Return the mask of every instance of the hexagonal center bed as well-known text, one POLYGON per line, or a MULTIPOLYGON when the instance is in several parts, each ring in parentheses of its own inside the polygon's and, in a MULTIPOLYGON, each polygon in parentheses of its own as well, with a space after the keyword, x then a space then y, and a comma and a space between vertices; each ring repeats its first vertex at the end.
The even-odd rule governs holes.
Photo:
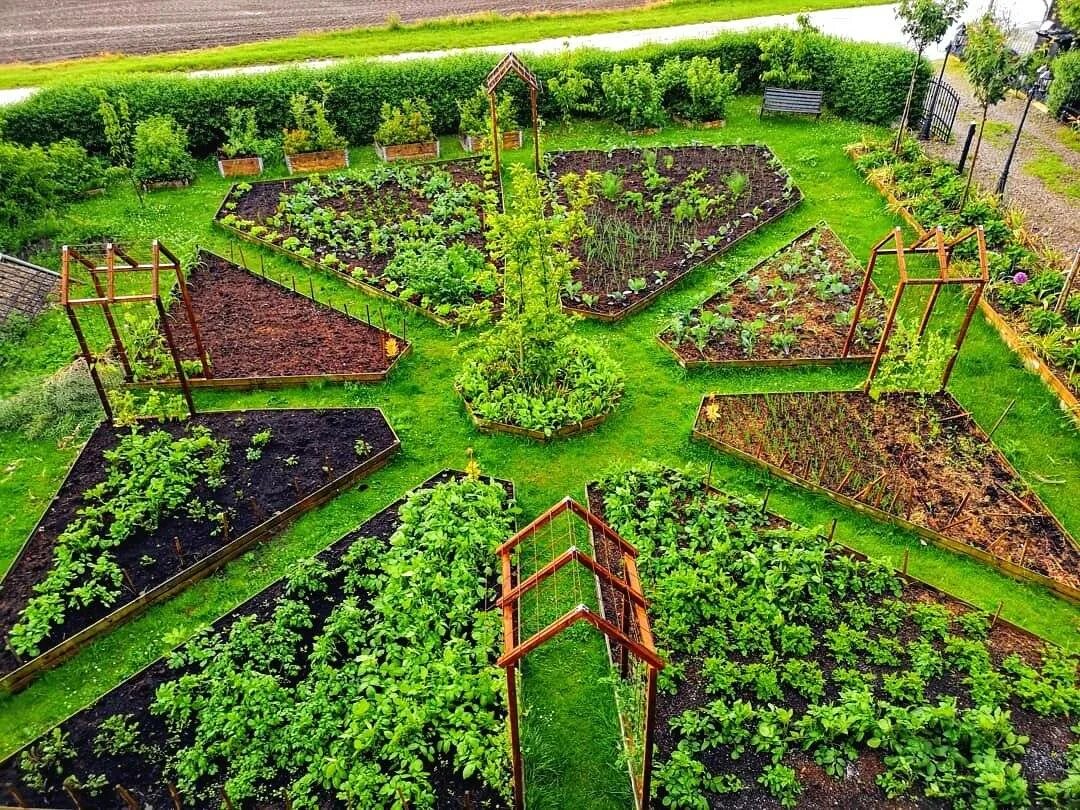
POLYGON ((138 431, 101 425, 90 437, 57 494, 0 584, 0 690, 16 690, 102 633, 159 601, 175 594, 387 462, 400 447, 396 435, 378 408, 208 412, 181 422, 143 423, 138 431))
POLYGON ((700 146, 571 151, 551 154, 546 169, 565 203, 573 197, 589 200, 584 210, 591 233, 576 242, 573 252, 580 264, 564 297, 565 307, 582 315, 614 321, 642 308, 700 264, 731 248, 734 244, 797 205, 803 196, 773 154, 762 145, 714 147, 700 146))

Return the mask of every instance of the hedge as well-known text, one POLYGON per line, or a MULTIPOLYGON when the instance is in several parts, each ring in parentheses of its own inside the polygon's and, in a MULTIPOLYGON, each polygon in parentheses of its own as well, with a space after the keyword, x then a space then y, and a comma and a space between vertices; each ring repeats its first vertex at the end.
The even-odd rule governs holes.
MULTIPOLYGON (((446 134, 457 130, 459 101, 471 96, 498 59, 486 53, 399 62, 351 61, 325 69, 290 69, 262 74, 206 78, 153 74, 135 75, 47 89, 0 112, 0 134, 22 144, 46 143, 70 136, 97 154, 106 151, 95 91, 125 95, 137 120, 155 114, 169 114, 188 127, 192 149, 201 156, 213 152, 222 142, 227 106, 254 106, 261 132, 278 132, 288 123, 288 97, 298 91, 312 91, 317 82, 326 81, 332 86, 328 107, 339 132, 357 145, 371 142, 383 101, 396 103, 409 96, 426 97, 435 115, 435 130, 446 134)), ((914 58, 913 53, 900 47, 861 43, 815 34, 810 36, 810 65, 816 85, 825 91, 825 102, 838 114, 868 123, 889 124, 900 116, 914 58)), ((719 59, 727 70, 739 65, 743 92, 760 91, 759 41, 768 31, 730 32, 712 38, 617 52, 575 51, 572 64, 600 85, 599 76, 614 64, 645 60, 657 64, 669 58, 701 55, 719 59)), ((529 66, 545 81, 568 65, 566 55, 528 58, 529 66)), ((928 63, 922 62, 916 103, 920 102, 930 74, 928 63)), ((541 95, 541 115, 553 119, 556 113, 546 95, 541 95)), ((519 102, 526 103, 524 89, 518 86, 519 102)))
POLYGON ((1053 78, 1049 90, 1047 101, 1048 107, 1055 116, 1063 117, 1067 110, 1080 108, 1080 48, 1070 51, 1056 58, 1052 63, 1053 78))

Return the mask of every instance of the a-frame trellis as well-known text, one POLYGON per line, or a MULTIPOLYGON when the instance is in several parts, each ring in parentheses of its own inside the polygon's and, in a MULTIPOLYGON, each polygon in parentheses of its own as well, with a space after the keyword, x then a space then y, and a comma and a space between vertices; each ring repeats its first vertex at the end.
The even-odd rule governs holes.
POLYGON ((64 308, 108 420, 113 422, 113 412, 96 366, 97 359, 90 350, 77 315, 78 307, 100 307, 112 337, 113 347, 127 383, 133 381, 133 374, 122 336, 113 316, 112 308, 116 305, 151 302, 155 305, 164 338, 174 364, 182 392, 190 414, 195 415, 196 411, 178 347, 175 342, 161 291, 161 271, 174 273, 188 322, 196 344, 204 374, 210 376, 209 361, 204 348, 179 259, 158 241, 154 240, 151 246, 151 261, 141 264, 115 243, 106 243, 104 250, 104 264, 97 263, 72 246, 65 245, 62 250, 60 293, 60 303, 64 308), (117 294, 116 279, 119 274, 149 273, 151 290, 147 293, 117 294), (95 293, 94 297, 80 298, 71 297, 72 269, 73 262, 86 267, 95 293))
MULTIPOLYGON (((624 680, 631 675, 631 656, 643 665, 645 672, 643 728, 640 745, 641 773, 632 775, 638 808, 647 810, 650 802, 652 759, 655 727, 657 676, 664 663, 656 649, 647 612, 647 601, 642 591, 636 563, 637 551, 602 520, 568 496, 532 521, 497 549, 501 564, 502 592, 497 604, 502 609, 504 652, 497 663, 505 669, 512 761, 515 810, 524 809, 524 779, 517 696, 517 668, 525 656, 580 622, 593 626, 620 650, 619 671, 624 680), (579 592, 577 604, 527 638, 521 638, 521 601, 528 595, 537 596, 536 591, 542 583, 554 578, 571 566, 583 568, 590 574, 599 594, 601 584, 622 598, 620 625, 616 624, 584 603, 579 592), (619 552, 622 573, 616 573, 577 546, 571 529, 569 546, 523 579, 513 557, 523 542, 538 543, 543 529, 549 530, 560 516, 572 527, 575 516, 585 523, 594 536, 598 535, 619 552)), ((627 732, 627 745, 632 743, 631 734, 627 732)))
POLYGON ((970 286, 974 288, 970 298, 949 359, 944 370, 939 391, 946 388, 975 312, 989 279, 989 267, 984 229, 980 226, 968 230, 952 239, 947 239, 940 226, 921 235, 911 246, 905 246, 901 229, 897 227, 873 246, 857 300, 842 355, 847 356, 853 344, 863 308, 871 283, 871 279, 879 258, 883 256, 896 256, 899 281, 863 389, 869 390, 886 352, 905 293, 911 287, 928 286, 932 288, 921 318, 918 333, 920 339, 925 335, 942 289, 948 286, 970 286), (973 239, 976 243, 979 274, 975 276, 954 276, 952 260, 957 247, 973 239), (907 256, 932 255, 937 258, 938 272, 937 276, 913 277, 908 271, 907 256))
POLYGON ((529 89, 535 172, 540 172, 539 118, 538 113, 538 95, 542 86, 538 77, 528 69, 512 51, 506 55, 487 76, 484 82, 484 89, 488 96, 491 119, 491 139, 494 162, 494 171, 499 183, 500 199, 502 195, 501 162, 501 140, 499 136, 499 127, 496 96, 499 86, 511 74, 517 76, 529 89))

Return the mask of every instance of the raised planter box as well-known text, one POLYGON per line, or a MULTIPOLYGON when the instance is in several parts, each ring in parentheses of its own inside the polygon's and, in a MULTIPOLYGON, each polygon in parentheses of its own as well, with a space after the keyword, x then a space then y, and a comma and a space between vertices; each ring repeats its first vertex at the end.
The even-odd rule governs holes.
MULTIPOLYGON (((159 582, 128 601, 0 677, 0 694, 19 692, 43 673, 70 658, 96 638, 140 614, 152 605, 177 594, 210 575, 254 545, 276 534, 299 516, 328 501, 366 476, 386 465, 400 449, 400 440, 380 409, 376 408, 390 435, 389 443, 320 487, 304 495, 282 510, 273 513, 247 531, 226 541, 215 550, 168 578, 159 582)), ((29 552, 32 541, 45 524, 50 512, 74 474, 79 457, 77 456, 58 492, 24 543, 0 585, 6 585, 21 561, 29 552)), ((222 411, 209 411, 201 415, 229 413, 222 411)))
POLYGON ((502 433, 532 440, 542 444, 558 439, 566 438, 593 430, 607 419, 613 411, 613 407, 603 413, 580 422, 564 426, 555 431, 549 436, 541 431, 525 428, 510 424, 482 418, 474 412, 469 402, 462 397, 462 401, 469 416, 477 430, 482 433, 489 434, 502 433))
POLYGON ((441 153, 441 148, 439 140, 384 146, 375 141, 375 151, 383 161, 390 162, 401 160, 412 160, 437 159, 441 153))
POLYGON ((349 166, 349 157, 347 149, 341 149, 317 152, 301 153, 291 155, 286 153, 285 158, 286 164, 290 173, 320 172, 346 168, 349 166))
POLYGON ((221 177, 245 176, 258 175, 262 173, 264 166, 262 157, 258 156, 251 157, 219 158, 217 162, 221 177))
MULTIPOLYGON (((489 148, 489 141, 487 137, 466 135, 459 135, 459 140, 464 150, 470 153, 484 151, 489 148)), ((514 150, 523 147, 523 130, 516 130, 503 132, 501 138, 501 148, 505 150, 514 150)))

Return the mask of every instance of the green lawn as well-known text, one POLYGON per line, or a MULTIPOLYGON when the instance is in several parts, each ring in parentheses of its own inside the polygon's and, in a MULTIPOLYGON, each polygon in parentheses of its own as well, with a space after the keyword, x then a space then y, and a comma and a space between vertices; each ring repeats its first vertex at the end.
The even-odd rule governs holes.
POLYGON ((889 0, 668 0, 643 7, 572 13, 546 13, 510 15, 482 14, 414 23, 309 33, 274 40, 153 55, 127 55, 119 53, 38 64, 12 63, 0 66, 0 89, 59 84, 123 73, 213 69, 247 65, 281 63, 313 59, 368 57, 400 53, 512 43, 558 37, 630 30, 847 7, 879 5, 889 0))
MULTIPOLYGON (((386 384, 361 387, 324 386, 247 394, 203 392, 197 399, 203 408, 339 405, 382 406, 402 440, 402 455, 363 484, 304 517, 283 534, 229 565, 224 571, 104 638, 18 695, 0 701, 0 757, 102 693, 285 572, 297 560, 323 548, 377 510, 442 467, 463 465, 470 446, 487 472, 515 480, 527 521, 568 493, 581 498, 585 484, 613 465, 629 465, 645 459, 699 469, 714 461, 713 481, 741 493, 772 492, 769 506, 797 521, 813 526, 838 518, 837 538, 868 554, 897 564, 909 550, 911 573, 991 610, 1003 601, 1003 616, 1066 646, 1080 647, 1079 610, 1037 588, 1015 582, 971 560, 927 546, 917 538, 764 476, 756 469, 690 442, 689 433, 701 397, 705 392, 833 389, 857 386, 865 372, 861 368, 731 370, 687 374, 653 340, 662 323, 676 311, 695 305, 715 291, 723 279, 747 267, 824 218, 858 255, 897 223, 873 189, 862 182, 841 147, 861 135, 860 126, 826 117, 819 121, 756 118, 757 99, 741 98, 732 107, 727 128, 716 130, 665 129, 647 143, 764 142, 778 154, 806 195, 805 203, 709 266, 698 271, 643 312, 619 324, 580 323, 579 333, 604 343, 627 373, 626 395, 611 418, 592 434, 542 447, 506 436, 482 437, 473 430, 451 388, 460 337, 415 315, 407 316, 415 351, 386 384)), ((629 808, 627 777, 617 753, 611 689, 598 680, 605 670, 600 637, 578 629, 526 659, 524 670, 524 733, 532 808, 629 808)), ((995 434, 1000 446, 1072 532, 1080 533, 1080 433, 1064 421, 1055 399, 1020 364, 979 315, 974 324, 950 388, 985 428, 991 425, 1014 396, 1018 403, 995 434)), ((75 207, 63 223, 65 238, 75 241, 107 235, 134 247, 155 237, 184 254, 197 242, 229 255, 230 238, 209 223, 227 186, 205 161, 191 189, 154 193, 142 210, 127 188, 75 207)), ((75 449, 0 435, 0 570, 6 567, 57 486, 75 449)), ((0 387, 1 396, 61 365, 76 348, 62 317, 54 311, 39 321, 0 387)), ((623 146, 631 140, 613 126, 590 123, 546 133, 546 149, 623 146)), ((311 273, 275 255, 244 244, 249 263, 263 256, 268 271, 282 280, 294 274, 306 290, 311 273)), ((362 307, 364 296, 327 274, 313 274, 319 296, 362 307)), ((373 162, 372 149, 354 150, 354 165, 373 162)), ((447 156, 460 154, 454 140, 443 141, 447 156)), ((950 300, 942 316, 957 313, 957 301, 950 300)))

